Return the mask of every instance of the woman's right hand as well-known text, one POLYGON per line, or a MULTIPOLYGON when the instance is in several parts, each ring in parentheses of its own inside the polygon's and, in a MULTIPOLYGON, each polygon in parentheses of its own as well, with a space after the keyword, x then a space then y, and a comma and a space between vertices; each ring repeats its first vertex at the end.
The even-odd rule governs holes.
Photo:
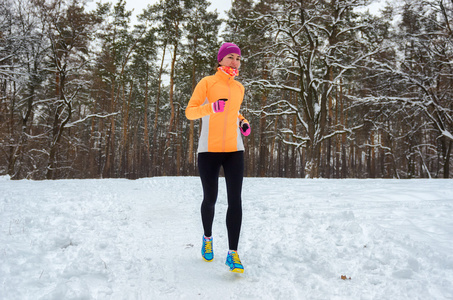
POLYGON ((227 100, 228 102, 228 99, 222 99, 224 98, 217 100, 216 102, 212 103, 212 108, 214 113, 224 112, 225 107, 226 103, 227 100))

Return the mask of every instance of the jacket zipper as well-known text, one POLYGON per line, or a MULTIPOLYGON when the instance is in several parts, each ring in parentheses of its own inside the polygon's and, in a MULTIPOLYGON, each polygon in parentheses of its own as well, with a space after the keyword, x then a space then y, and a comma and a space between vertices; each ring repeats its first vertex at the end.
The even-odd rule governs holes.
POLYGON ((226 148, 226 139, 227 129, 228 113, 229 107, 231 100, 231 90, 230 83, 231 77, 229 77, 227 82, 228 88, 228 100, 226 103, 225 109, 224 126, 223 139, 222 152, 225 152, 226 148))

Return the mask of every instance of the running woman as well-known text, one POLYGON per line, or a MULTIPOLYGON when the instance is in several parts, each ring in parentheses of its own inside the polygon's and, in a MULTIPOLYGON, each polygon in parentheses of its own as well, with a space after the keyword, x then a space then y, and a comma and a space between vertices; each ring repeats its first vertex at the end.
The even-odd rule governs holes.
POLYGON ((247 137, 251 131, 249 123, 239 112, 244 96, 244 86, 234 79, 238 75, 241 62, 241 49, 233 43, 224 43, 219 49, 217 58, 218 62, 216 74, 204 78, 198 83, 189 102, 185 112, 188 120, 202 119, 202 125, 198 147, 198 167, 203 189, 203 199, 201 207, 201 215, 204 233, 201 253, 204 260, 209 262, 214 259, 212 228, 215 212, 215 208, 218 192, 218 181, 220 169, 223 166, 227 190, 228 208, 226 218, 226 223, 228 234, 229 251, 227 255, 226 264, 232 272, 243 273, 244 268, 237 252, 242 220, 242 201, 241 197, 244 168, 244 147, 241 134, 247 137))

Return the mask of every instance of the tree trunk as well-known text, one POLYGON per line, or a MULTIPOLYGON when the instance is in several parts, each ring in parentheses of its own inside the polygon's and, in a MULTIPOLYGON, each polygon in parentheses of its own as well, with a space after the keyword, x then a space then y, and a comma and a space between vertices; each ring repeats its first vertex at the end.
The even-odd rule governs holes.
POLYGON ((167 132, 164 157, 164 176, 167 175, 167 170, 170 166, 169 161, 169 157, 171 153, 170 149, 171 145, 173 126, 174 128, 175 110, 173 101, 174 93, 174 82, 175 70, 175 66, 177 55, 178 46, 177 43, 174 45, 173 58, 172 56, 170 75, 170 81, 169 102, 171 111, 169 123, 168 127, 167 132))
MULTIPOLYGON (((190 174, 195 171, 195 165, 194 144, 195 135, 194 128, 194 121, 190 120, 189 136, 188 155, 188 162, 190 170, 190 174)), ((192 94, 196 86, 196 67, 195 62, 193 62, 192 69, 192 94)))
POLYGON ((144 137, 143 137, 145 145, 145 153, 144 164, 143 168, 145 176, 148 177, 150 172, 149 172, 151 152, 148 123, 149 91, 149 64, 147 64, 146 67, 146 74, 145 89, 144 110, 143 119, 144 117, 144 137))
POLYGON ((107 138, 106 147, 106 161, 105 166, 103 172, 103 177, 111 177, 112 173, 111 170, 114 163, 114 157, 115 135, 115 116, 112 114, 115 110, 115 85, 116 83, 114 78, 112 81, 111 91, 110 112, 112 115, 110 118, 110 130, 107 138))
POLYGON ((450 171, 450 161, 452 145, 453 144, 451 140, 445 137, 441 139, 443 140, 442 145, 442 146, 444 154, 443 167, 443 178, 447 179, 451 176, 449 175, 450 171))
POLYGON ((158 82, 158 90, 156 98, 155 113, 154 123, 153 130, 153 146, 154 152, 153 150, 152 167, 152 171, 151 175, 154 176, 158 175, 158 171, 157 160, 159 153, 158 130, 159 116, 159 109, 161 92, 162 78, 163 69, 167 43, 165 42, 163 46, 163 51, 161 63, 159 71, 158 82))

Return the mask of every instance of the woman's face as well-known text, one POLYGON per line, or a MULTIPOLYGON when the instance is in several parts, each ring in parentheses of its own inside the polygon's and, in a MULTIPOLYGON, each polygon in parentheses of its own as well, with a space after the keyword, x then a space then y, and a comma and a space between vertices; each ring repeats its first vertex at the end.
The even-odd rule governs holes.
POLYGON ((239 69, 241 62, 240 63, 241 57, 241 56, 235 53, 231 53, 227 55, 218 63, 222 66, 226 66, 230 67, 234 69, 239 69))

